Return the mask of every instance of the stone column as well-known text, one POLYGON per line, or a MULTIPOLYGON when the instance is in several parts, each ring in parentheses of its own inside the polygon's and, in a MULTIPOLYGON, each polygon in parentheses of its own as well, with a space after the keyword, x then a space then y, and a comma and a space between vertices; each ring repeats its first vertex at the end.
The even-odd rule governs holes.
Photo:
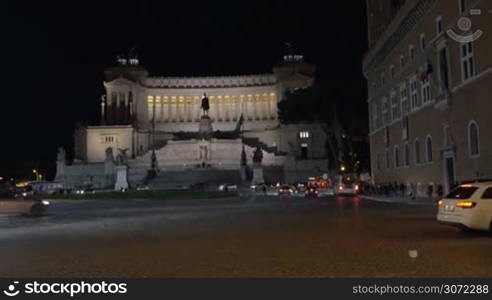
POLYGON ((265 97, 264 105, 266 113, 266 119, 270 120, 272 115, 271 108, 270 104, 271 100, 268 94, 266 94, 265 97))
POLYGON ((127 116, 129 115, 129 102, 128 95, 127 93, 123 93, 124 102, 124 106, 122 118, 122 123, 125 123, 129 121, 127 116))
POLYGON ((170 107, 170 115, 172 122, 176 122, 177 120, 177 98, 173 96, 171 100, 170 107))
POLYGON ((192 122, 194 122, 198 120, 197 115, 197 107, 198 109, 197 98, 199 97, 193 96, 191 97, 192 113, 192 122))
POLYGON ((270 100, 272 116, 273 119, 277 119, 278 113, 277 104, 277 100, 274 94, 272 97, 271 95, 271 100, 270 100))
POLYGON ((102 95, 101 100, 101 124, 105 124, 106 118, 106 95, 102 95))
POLYGON ((242 112, 245 121, 249 120, 248 117, 249 117, 248 114, 249 114, 247 104, 247 98, 242 95, 241 98, 240 104, 241 110, 241 114, 242 112))
POLYGON ((165 122, 165 109, 166 109, 165 105, 165 101, 164 96, 160 96, 161 98, 161 114, 160 116, 161 122, 165 122))
POLYGON ((120 93, 118 92, 116 92, 116 108, 114 114, 114 122, 117 124, 119 124, 120 120, 120 104, 121 106, 120 99, 120 93))

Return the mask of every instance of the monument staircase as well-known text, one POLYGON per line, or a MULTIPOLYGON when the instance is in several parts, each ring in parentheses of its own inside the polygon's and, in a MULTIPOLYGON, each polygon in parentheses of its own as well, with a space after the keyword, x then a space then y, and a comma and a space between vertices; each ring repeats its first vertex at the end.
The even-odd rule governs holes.
POLYGON ((278 156, 287 155, 287 153, 285 152, 279 151, 277 146, 269 146, 261 141, 259 138, 253 137, 244 137, 243 140, 244 144, 254 148, 260 147, 264 150, 269 153, 272 153, 278 156))
POLYGON ((241 184, 241 179, 239 170, 221 170, 204 168, 200 169, 177 171, 161 171, 153 178, 148 178, 148 186, 152 189, 173 189, 197 185, 205 187, 217 188, 218 185, 225 183, 241 184))

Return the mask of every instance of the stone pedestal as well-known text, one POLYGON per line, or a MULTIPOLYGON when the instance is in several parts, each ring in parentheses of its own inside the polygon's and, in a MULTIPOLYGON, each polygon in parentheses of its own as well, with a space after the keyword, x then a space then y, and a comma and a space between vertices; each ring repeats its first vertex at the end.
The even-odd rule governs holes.
POLYGON ((210 139, 212 136, 213 132, 212 121, 209 116, 205 115, 203 115, 200 120, 199 127, 199 137, 202 139, 210 139))
POLYGON ((55 181, 64 183, 66 165, 64 161, 57 161, 56 166, 56 172, 55 181))
POLYGON ((257 165, 253 167, 253 176, 252 183, 253 185, 264 184, 265 182, 263 174, 263 170, 261 165, 257 165))
POLYGON ((125 165, 120 165, 116 167, 116 181, 114 189, 119 191, 120 190, 129 188, 128 179, 128 167, 125 165))

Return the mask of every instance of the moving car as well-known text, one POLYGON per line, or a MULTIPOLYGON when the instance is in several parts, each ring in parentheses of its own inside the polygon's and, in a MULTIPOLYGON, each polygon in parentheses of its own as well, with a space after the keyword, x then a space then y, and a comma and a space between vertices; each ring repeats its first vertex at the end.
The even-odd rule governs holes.
POLYGON ((492 231, 492 181, 480 182, 460 185, 438 202, 438 209, 437 220, 443 223, 453 225, 464 228, 483 230, 488 230, 492 231))
POLYGON ((230 183, 227 183, 220 185, 219 188, 220 191, 237 191, 237 185, 235 184, 230 183))
POLYGON ((360 189, 360 187, 358 183, 353 176, 341 176, 338 181, 335 188, 335 194, 346 194, 355 195, 359 193, 360 189))
POLYGON ((305 196, 309 198, 317 198, 319 194, 319 192, 316 187, 308 187, 306 191, 305 192, 305 196))
POLYGON ((16 215, 33 216, 39 216, 43 214, 46 210, 46 208, 49 204, 49 202, 45 200, 32 199, 21 197, 15 197, 15 193, 8 191, 0 191, 0 214, 16 215))
POLYGON ((291 196, 294 191, 294 188, 290 186, 286 185, 285 185, 278 188, 278 195, 281 196, 285 195, 286 196, 291 196))

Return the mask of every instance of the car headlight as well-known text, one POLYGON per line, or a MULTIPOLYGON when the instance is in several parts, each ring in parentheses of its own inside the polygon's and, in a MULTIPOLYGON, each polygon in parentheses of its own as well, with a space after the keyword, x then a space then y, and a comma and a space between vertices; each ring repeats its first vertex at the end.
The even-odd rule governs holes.
POLYGON ((50 205, 50 202, 47 200, 42 200, 42 204, 45 205, 50 205))

